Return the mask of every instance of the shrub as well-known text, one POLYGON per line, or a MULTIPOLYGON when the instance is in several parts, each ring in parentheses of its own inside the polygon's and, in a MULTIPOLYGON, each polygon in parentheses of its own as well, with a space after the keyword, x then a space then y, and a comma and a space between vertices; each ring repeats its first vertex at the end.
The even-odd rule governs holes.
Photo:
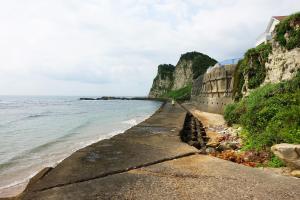
POLYGON ((252 91, 248 97, 237 103, 228 105, 225 109, 224 117, 228 124, 239 123, 245 128, 244 139, 245 137, 245 149, 265 149, 275 144, 284 142, 289 143, 300 143, 300 72, 298 72, 296 76, 292 80, 275 84, 269 84, 252 91))
POLYGON ((282 46, 290 50, 297 47, 300 47, 300 28, 296 28, 297 24, 299 27, 300 23, 300 12, 291 15, 282 21, 276 26, 275 31, 276 35, 275 36, 275 40, 282 46), (287 38, 286 36, 287 34, 287 38))
POLYGON ((246 108, 245 107, 243 103, 244 102, 241 102, 237 103, 229 104, 229 105, 225 107, 224 113, 224 117, 228 124, 231 125, 238 123, 241 116, 245 111, 246 108))
POLYGON ((262 44, 255 48, 250 49, 246 52, 243 60, 241 61, 240 66, 243 74, 248 76, 248 88, 253 89, 257 87, 264 81, 266 74, 265 64, 268 60, 268 55, 272 52, 272 48, 271 44, 267 43, 268 44, 262 44))

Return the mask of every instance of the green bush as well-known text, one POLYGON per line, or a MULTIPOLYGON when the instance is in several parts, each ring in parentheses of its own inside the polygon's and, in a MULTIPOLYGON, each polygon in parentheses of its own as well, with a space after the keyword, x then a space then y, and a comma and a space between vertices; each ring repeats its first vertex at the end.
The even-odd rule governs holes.
POLYGON ((296 76, 292 80, 275 84, 269 84, 252 91, 251 94, 240 102, 228 105, 225 109, 224 116, 228 124, 239 123, 245 128, 245 149, 264 149, 278 143, 286 142, 287 143, 300 143, 300 72, 298 72, 296 76))
POLYGON ((237 103, 229 104, 229 105, 225 107, 224 113, 224 117, 228 124, 231 125, 239 123, 239 120, 241 116, 245 111, 245 107, 243 103, 244 102, 241 102, 237 103))
POLYGON ((179 101, 189 100, 191 95, 192 84, 187 86, 183 88, 179 88, 181 89, 171 91, 164 95, 165 98, 169 98, 179 101))
POLYGON ((292 15, 291 15, 282 21, 276 26, 275 31, 276 35, 275 36, 275 40, 282 46, 290 50, 297 47, 300 47, 300 28, 296 29, 297 24, 300 25, 300 12, 299 12, 292 15), (289 35, 288 36, 286 39, 285 35, 289 35))

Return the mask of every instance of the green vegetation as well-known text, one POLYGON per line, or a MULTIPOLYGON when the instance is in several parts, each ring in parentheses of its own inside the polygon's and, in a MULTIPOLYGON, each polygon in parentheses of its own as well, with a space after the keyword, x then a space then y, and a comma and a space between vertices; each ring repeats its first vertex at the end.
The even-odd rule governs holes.
POLYGON ((297 47, 300 47, 300 12, 291 15, 279 23, 276 27, 275 32, 276 32, 275 39, 280 45, 290 50, 297 47))
MULTIPOLYGON (((155 78, 154 80, 155 86, 154 84, 150 91, 157 90, 159 90, 163 95, 160 96, 163 98, 172 98, 179 101, 188 100, 190 99, 192 86, 191 85, 181 88, 177 90, 171 91, 172 87, 174 84, 174 76, 175 66, 174 66, 170 64, 163 64, 158 66, 158 74, 155 78), (161 80, 168 80, 163 83, 164 84, 159 84, 160 79, 161 80)), ((196 52, 190 52, 183 54, 180 58, 179 63, 185 61, 191 61, 192 65, 193 80, 194 79, 196 78, 200 75, 204 74, 209 66, 210 66, 214 65, 217 61, 204 54, 196 52)), ((176 67, 184 67, 182 68, 188 67, 188 63, 180 63, 182 64, 176 67)))
POLYGON ((275 84, 269 84, 252 91, 250 95, 239 102, 228 105, 225 109, 224 117, 229 124, 237 123, 242 125, 246 131, 243 132, 244 142, 244 149, 255 149, 257 150, 266 149, 274 144, 281 143, 300 143, 300 72, 298 72, 296 76, 291 80, 275 84))
POLYGON ((267 164, 268 167, 278 168, 280 167, 284 167, 285 165, 283 161, 279 158, 273 154, 272 155, 272 156, 268 163, 267 164))
POLYGON ((173 80, 173 73, 175 70, 175 66, 170 64, 162 64, 158 66, 158 74, 160 74, 162 80, 166 80, 166 78, 170 78, 168 79, 173 80))
POLYGON ((187 52, 189 53, 182 54, 180 58, 179 62, 185 60, 190 60, 192 61, 193 79, 195 79, 200 75, 204 74, 206 72, 207 68, 216 64, 217 62, 216 60, 212 58, 207 55, 197 52, 187 52))
POLYGON ((242 96, 242 89, 245 82, 245 78, 247 75, 248 79, 248 89, 252 89, 256 88, 262 84, 265 78, 266 74, 265 64, 268 60, 268 55, 272 52, 272 48, 271 44, 267 43, 268 44, 262 44, 258 46, 255 48, 249 49, 245 54, 243 59, 239 61, 238 65, 237 63, 237 68, 234 75, 235 81, 236 79, 233 89, 235 100, 239 100, 242 96))
POLYGON ((268 59, 268 55, 271 53, 272 49, 271 44, 267 43, 269 44, 262 44, 255 48, 249 49, 245 54, 245 56, 241 63, 241 66, 243 73, 248 75, 248 86, 251 90, 259 86, 264 80, 266 75, 265 64, 266 63, 268 59))
POLYGON ((235 101, 237 101, 242 98, 242 89, 245 82, 244 74, 243 70, 242 65, 243 60, 240 60, 237 65, 236 69, 233 76, 234 76, 234 80, 233 91, 233 96, 235 99, 235 101))
POLYGON ((189 100, 190 98, 191 93, 192 85, 189 85, 183 88, 177 89, 179 90, 174 90, 169 92, 164 95, 165 98, 169 98, 179 101, 189 100))

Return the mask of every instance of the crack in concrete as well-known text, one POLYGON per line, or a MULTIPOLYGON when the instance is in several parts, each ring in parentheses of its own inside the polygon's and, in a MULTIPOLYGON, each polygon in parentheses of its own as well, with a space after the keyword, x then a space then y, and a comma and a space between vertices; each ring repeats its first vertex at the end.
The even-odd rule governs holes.
POLYGON ((60 184, 53 186, 44 188, 42 189, 32 191, 34 192, 39 192, 51 189, 65 186, 75 184, 89 181, 97 179, 102 178, 109 176, 124 173, 133 170, 141 168, 146 167, 157 164, 172 160, 190 156, 199 154, 202 152, 198 151, 196 152, 192 152, 176 156, 165 158, 151 162, 143 164, 136 166, 130 167, 125 169, 117 170, 101 174, 97 176, 88 178, 80 179, 76 181, 60 184))
MULTIPOLYGON (((133 172, 133 174, 143 174, 155 176, 160 177, 175 178, 183 179, 181 178, 194 179, 203 179, 201 180, 214 179, 218 180, 221 178, 217 176, 207 175, 190 174, 172 173, 168 173, 152 171, 147 170, 143 169, 138 169, 138 171, 137 172, 133 172)), ((226 177, 227 180, 231 180, 236 181, 237 179, 238 178, 226 177)))

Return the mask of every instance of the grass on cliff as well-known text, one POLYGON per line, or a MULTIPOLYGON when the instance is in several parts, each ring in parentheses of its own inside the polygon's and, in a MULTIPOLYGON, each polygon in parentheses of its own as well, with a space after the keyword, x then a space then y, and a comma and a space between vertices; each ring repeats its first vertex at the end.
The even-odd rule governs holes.
POLYGON ((291 80, 275 84, 269 84, 252 91, 250 95, 239 102, 228 105, 225 109, 224 117, 229 124, 241 124, 244 129, 243 133, 244 141, 244 149, 254 149, 258 150, 265 149, 275 144, 282 143, 300 143, 300 72, 298 72, 296 76, 291 80))
POLYGON ((272 47, 270 43, 266 43, 268 44, 262 44, 258 46, 255 48, 249 49, 245 54, 243 59, 238 63, 237 68, 234 75, 236 81, 233 90, 235 98, 238 99, 242 96, 242 88, 245 82, 244 82, 246 75, 248 78, 248 89, 252 89, 256 88, 262 84, 265 78, 266 74, 265 64, 268 60, 268 56, 272 51, 272 47))
POLYGON ((173 99, 177 101, 181 101, 190 100, 191 93, 192 87, 192 85, 188 85, 188 86, 181 88, 180 89, 171 91, 165 94, 163 97, 173 99))
POLYGON ((300 12, 299 12, 292 15, 291 15, 282 21, 276 26, 275 31, 276 35, 275 36, 275 40, 282 46, 290 50, 297 47, 300 47, 300 12))
POLYGON ((208 56, 208 55, 197 52, 187 52, 189 53, 182 54, 180 58, 179 62, 183 60, 190 60, 192 61, 193 79, 195 79, 199 76, 205 73, 208 67, 215 65, 217 62, 216 60, 208 56))
POLYGON ((173 81, 173 74, 175 70, 175 66, 171 64, 162 64, 158 66, 158 75, 160 74, 162 80, 166 80, 167 78, 173 81))

